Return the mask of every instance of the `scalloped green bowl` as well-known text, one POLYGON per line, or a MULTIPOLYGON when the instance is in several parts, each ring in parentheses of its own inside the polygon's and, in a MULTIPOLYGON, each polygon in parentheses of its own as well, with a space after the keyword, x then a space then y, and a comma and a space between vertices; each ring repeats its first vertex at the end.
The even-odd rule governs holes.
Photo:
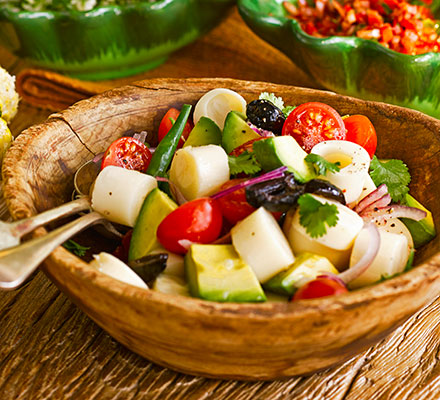
POLYGON ((236 0, 159 0, 151 3, 141 3, 132 5, 100 7, 88 12, 71 11, 67 12, 14 12, 0 5, 0 41, 15 54, 30 61, 33 65, 57 71, 82 79, 111 79, 134 74, 156 67, 166 60, 171 53, 193 41, 217 25, 236 0))
MULTIPOLYGON (((298 67, 311 76, 320 84, 326 88, 339 93, 375 101, 381 101, 415 109, 440 119, 440 53, 429 53, 417 56, 411 56, 392 51, 373 41, 352 37, 339 37, 335 36, 322 39, 310 36, 304 32, 296 21, 287 17, 282 4, 283 0, 238 0, 238 5, 241 16, 253 31, 262 38, 286 54, 298 67)), ((433 4, 433 13, 440 6, 440 2, 435 0, 433 4)))

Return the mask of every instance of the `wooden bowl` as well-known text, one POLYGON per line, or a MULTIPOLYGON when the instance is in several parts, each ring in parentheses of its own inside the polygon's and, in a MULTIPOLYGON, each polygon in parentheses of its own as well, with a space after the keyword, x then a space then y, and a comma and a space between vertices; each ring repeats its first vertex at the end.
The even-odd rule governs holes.
MULTIPOLYGON (((250 304, 224 304, 168 295, 136 288, 112 279, 88 267, 87 263, 60 247, 44 263, 43 269, 53 282, 99 325, 117 340, 135 352, 161 365, 190 374, 229 379, 266 380, 310 373, 343 361, 380 340, 440 292, 440 273, 439 236, 417 253, 416 268, 403 275, 374 286, 336 297, 290 303, 250 304)), ((287 104, 298 104, 309 101, 321 101, 333 106, 342 114, 360 113, 369 117, 375 125, 379 138, 378 155, 383 158, 398 158, 407 162, 412 175, 411 192, 433 212, 436 223, 440 227, 440 186, 435 182, 440 173, 440 121, 418 112, 381 103, 368 102, 321 91, 255 82, 220 79, 157 79, 119 88, 80 102, 60 113, 52 115, 45 123, 29 128, 20 135, 8 153, 4 163, 5 194, 10 211, 14 218, 22 218, 69 200, 72 190, 72 177, 78 166, 106 148, 111 141, 129 132, 156 129, 161 118, 170 106, 180 107, 184 103, 195 103, 206 91, 218 87, 227 87, 240 93, 248 100, 256 98, 261 91, 273 92, 284 98, 287 104)), ((46 234, 41 227, 34 235, 46 234)))

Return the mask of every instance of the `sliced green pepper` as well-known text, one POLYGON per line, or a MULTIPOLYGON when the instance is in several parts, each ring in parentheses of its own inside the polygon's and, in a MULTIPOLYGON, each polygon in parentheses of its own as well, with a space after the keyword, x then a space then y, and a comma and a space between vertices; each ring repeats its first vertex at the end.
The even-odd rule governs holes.
POLYGON ((146 173, 153 176, 159 176, 164 177, 166 172, 168 169, 174 154, 188 118, 192 107, 191 105, 185 104, 182 108, 180 114, 170 130, 156 148, 146 173))

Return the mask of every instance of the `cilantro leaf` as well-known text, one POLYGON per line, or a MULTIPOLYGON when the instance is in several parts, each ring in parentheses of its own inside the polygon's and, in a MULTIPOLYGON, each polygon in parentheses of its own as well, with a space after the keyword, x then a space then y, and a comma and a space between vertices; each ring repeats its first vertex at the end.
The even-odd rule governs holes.
POLYGON ((297 106, 287 106, 283 108, 282 111, 285 117, 287 118, 290 114, 296 107, 297 106))
POLYGON ((305 161, 310 164, 314 168, 315 172, 319 175, 325 176, 329 172, 340 172, 340 162, 332 163, 327 160, 321 156, 316 154, 310 153, 305 157, 305 161))
POLYGON ((326 234, 327 230, 326 226, 331 227, 336 226, 338 219, 338 210, 335 204, 322 203, 309 194, 303 194, 298 200, 299 207, 300 223, 302 226, 306 228, 306 232, 313 238, 317 238, 326 234))
POLYGON ((380 162, 375 155, 370 164, 370 176, 377 187, 382 184, 386 184, 389 193, 394 202, 401 202, 409 191, 408 185, 411 179, 407 166, 400 160, 392 159, 388 161, 380 162))
POLYGON ((64 249, 65 248, 74 254, 80 257, 82 257, 85 255, 86 251, 90 249, 90 247, 86 247, 81 245, 74 241, 70 239, 63 244, 64 249))
POLYGON ((285 109, 284 108, 284 102, 282 98, 281 97, 277 97, 274 93, 262 92, 259 97, 260 100, 268 100, 281 110, 285 109))
POLYGON ((231 175, 235 175, 242 172, 246 174, 251 175, 255 174, 261 171, 261 167, 258 162, 255 158, 253 153, 250 153, 246 151, 238 156, 228 156, 228 161, 231 175))

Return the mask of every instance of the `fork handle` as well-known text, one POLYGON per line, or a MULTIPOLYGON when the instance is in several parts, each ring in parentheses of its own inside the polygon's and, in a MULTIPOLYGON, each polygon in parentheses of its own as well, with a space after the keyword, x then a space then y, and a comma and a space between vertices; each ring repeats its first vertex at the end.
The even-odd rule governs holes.
POLYGON ((45 211, 41 213, 12 223, 11 231, 16 237, 20 238, 36 229, 38 227, 43 226, 50 222, 54 221, 60 218, 90 209, 90 199, 87 197, 83 197, 76 200, 65 203, 55 208, 45 211))
POLYGON ((26 242, 20 245, 0 251, 0 289, 5 290, 15 289, 25 281, 45 258, 57 247, 79 232, 92 225, 104 220, 103 216, 96 212, 91 212, 71 222, 48 233, 48 234, 26 242))

